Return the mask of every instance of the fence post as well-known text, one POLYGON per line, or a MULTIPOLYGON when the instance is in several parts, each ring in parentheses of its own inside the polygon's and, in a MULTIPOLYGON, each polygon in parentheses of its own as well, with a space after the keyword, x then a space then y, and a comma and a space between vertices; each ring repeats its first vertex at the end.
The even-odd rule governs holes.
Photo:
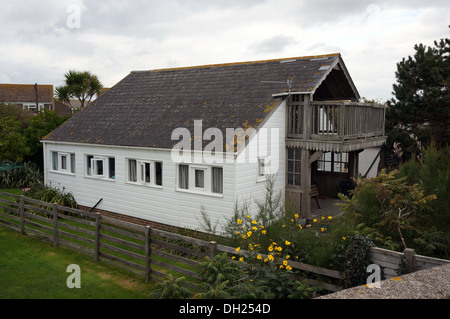
POLYGON ((145 278, 146 282, 149 282, 151 278, 151 228, 150 226, 146 226, 145 231, 145 278))
POLYGON ((52 204, 53 218, 53 242, 54 246, 57 246, 59 244, 58 227, 58 211, 57 204, 55 203, 52 204))
POLYGON ((415 268, 415 261, 414 250, 410 248, 406 248, 403 252, 406 260, 407 266, 406 264, 407 272, 407 273, 411 273, 414 272, 415 268))
POLYGON ((24 195, 21 195, 20 197, 19 208, 20 226, 20 233, 23 234, 25 233, 24 228, 24 195))
POLYGON ((98 261, 99 261, 100 249, 100 234, 101 218, 101 214, 99 213, 97 213, 95 219, 95 245, 94 252, 95 260, 98 261))
POLYGON ((213 241, 210 241, 209 244, 209 256, 211 260, 216 256, 217 248, 217 242, 213 241))

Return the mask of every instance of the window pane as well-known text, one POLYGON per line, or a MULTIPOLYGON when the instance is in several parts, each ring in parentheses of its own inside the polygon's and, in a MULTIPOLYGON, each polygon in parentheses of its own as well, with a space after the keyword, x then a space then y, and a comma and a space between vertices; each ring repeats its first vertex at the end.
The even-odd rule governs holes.
POLYGON ((93 156, 88 156, 90 155, 86 156, 86 174, 90 176, 92 175, 92 162, 93 156))
POLYGON ((188 165, 179 165, 179 188, 186 189, 188 189, 189 182, 189 178, 188 172, 189 174, 189 169, 188 165))
POLYGON ((103 174, 104 169, 103 164, 104 164, 103 160, 96 160, 95 163, 95 175, 102 176, 103 174))
POLYGON ((144 180, 146 183, 150 183, 150 163, 144 163, 144 180))
POLYGON ((58 153, 56 152, 52 152, 52 169, 54 170, 58 170, 58 153))
POLYGON ((223 192, 223 168, 217 167, 213 167, 212 170, 212 192, 222 194, 223 192))
POLYGON ((70 168, 71 166, 71 173, 75 173, 75 154, 70 154, 70 159, 71 163, 70 168))
POLYGON ((109 170, 108 178, 109 177, 111 179, 115 179, 115 158, 108 158, 109 170))
POLYGON ((155 169, 156 179, 155 181, 156 185, 162 186, 162 163, 160 162, 155 162, 155 169))
POLYGON ((299 186, 300 184, 301 186, 301 175, 299 174, 295 174, 295 185, 299 186))
POLYGON ((136 160, 130 160, 128 161, 129 165, 129 181, 133 182, 137 182, 137 164, 136 160))
POLYGON ((200 188, 204 188, 204 171, 202 170, 195 170, 195 187, 200 188))
POLYGON ((61 170, 67 170, 67 156, 63 155, 65 156, 61 156, 61 170))
POLYGON ((258 159, 258 176, 263 176, 265 172, 264 161, 264 159, 258 159))

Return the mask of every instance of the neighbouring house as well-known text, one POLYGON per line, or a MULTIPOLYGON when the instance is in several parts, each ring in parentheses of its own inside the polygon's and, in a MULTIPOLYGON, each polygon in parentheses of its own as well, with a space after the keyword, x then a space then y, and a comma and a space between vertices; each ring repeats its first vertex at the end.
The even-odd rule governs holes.
POLYGON ((210 219, 222 226, 234 213, 235 204, 249 203, 249 214, 256 215, 256 200, 264 197, 267 178, 273 178, 275 192, 281 192, 284 200, 295 206, 305 218, 310 218, 312 186, 316 186, 320 194, 336 197, 342 186, 358 174, 358 154, 365 149, 380 147, 385 142, 384 129, 385 108, 374 104, 357 103, 360 97, 340 54, 317 56, 142 71, 133 71, 85 109, 79 112, 43 139, 46 184, 72 192, 79 204, 123 215, 168 225, 198 230, 201 225, 201 209, 206 210, 210 219))
POLYGON ((20 107, 36 112, 45 108, 51 110, 53 106, 53 85, 29 84, 0 84, 0 103, 8 103, 15 104, 20 107))

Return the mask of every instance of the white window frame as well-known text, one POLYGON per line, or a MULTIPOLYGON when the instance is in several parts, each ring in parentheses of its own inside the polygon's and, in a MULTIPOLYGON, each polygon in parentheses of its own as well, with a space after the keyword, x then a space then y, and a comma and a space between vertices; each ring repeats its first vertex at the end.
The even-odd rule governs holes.
POLYGON ((85 162, 85 177, 89 178, 98 179, 104 180, 115 181, 115 173, 113 178, 109 177, 110 173, 109 160, 111 158, 116 158, 113 156, 102 156, 90 154, 84 154, 85 162), (102 161, 102 174, 98 174, 98 163, 102 161), (93 157, 90 160, 89 157, 93 157))
POLYGON ((268 157, 258 157, 257 160, 257 182, 259 182, 266 181, 269 174, 266 172, 267 168, 266 168, 269 162, 268 161, 268 157))
POLYGON ((51 150, 50 153, 51 163, 50 168, 50 172, 54 173, 58 173, 70 175, 75 175, 76 170, 75 168, 76 162, 72 163, 72 156, 76 156, 75 153, 63 152, 62 152, 51 150), (65 158, 65 168, 63 168, 63 158, 65 158), (56 160, 56 168, 55 165, 55 158, 56 160))
MULTIPOLYGON (((132 158, 126 158, 126 166, 127 176, 126 183, 151 187, 156 188, 162 188, 163 182, 163 176, 161 178, 161 185, 156 184, 157 177, 156 174, 156 163, 164 164, 162 161, 152 160, 147 160, 132 158), (130 170, 130 161, 136 161, 136 181, 131 181, 130 170), (146 177, 145 171, 148 167, 150 172, 149 175, 150 180, 147 182, 146 177)), ((164 167, 162 164, 162 169, 164 167)), ((164 175, 162 171, 161 174, 164 175)))
POLYGON ((223 181, 224 180, 223 175, 224 169, 220 166, 199 165, 193 164, 177 164, 176 167, 176 191, 205 195, 216 197, 223 197, 224 188, 223 181), (213 192, 213 168, 222 168, 222 193, 213 192), (180 187, 180 168, 179 170, 180 165, 184 165, 188 166, 188 188, 186 189, 180 187), (198 187, 196 184, 196 171, 203 171, 203 187, 198 187))

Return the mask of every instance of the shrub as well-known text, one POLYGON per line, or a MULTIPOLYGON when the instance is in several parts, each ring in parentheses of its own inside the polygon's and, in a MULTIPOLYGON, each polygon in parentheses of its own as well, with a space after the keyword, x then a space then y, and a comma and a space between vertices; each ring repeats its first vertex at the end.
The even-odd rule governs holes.
POLYGON ((13 169, 0 172, 0 187, 9 188, 25 188, 29 187, 34 184, 42 182, 44 176, 35 163, 27 162, 20 167, 13 169))
POLYGON ((346 263, 344 275, 344 283, 346 288, 362 285, 366 283, 367 275, 367 266, 371 264, 370 257, 370 247, 374 246, 373 242, 366 236, 356 235, 349 238, 349 242, 350 242, 346 251, 346 263))
POLYGON ((46 186, 41 183, 36 183, 29 188, 25 189, 25 196, 38 200, 50 203, 60 204, 59 205, 73 208, 77 208, 77 203, 72 193, 67 193, 62 190, 46 186))

